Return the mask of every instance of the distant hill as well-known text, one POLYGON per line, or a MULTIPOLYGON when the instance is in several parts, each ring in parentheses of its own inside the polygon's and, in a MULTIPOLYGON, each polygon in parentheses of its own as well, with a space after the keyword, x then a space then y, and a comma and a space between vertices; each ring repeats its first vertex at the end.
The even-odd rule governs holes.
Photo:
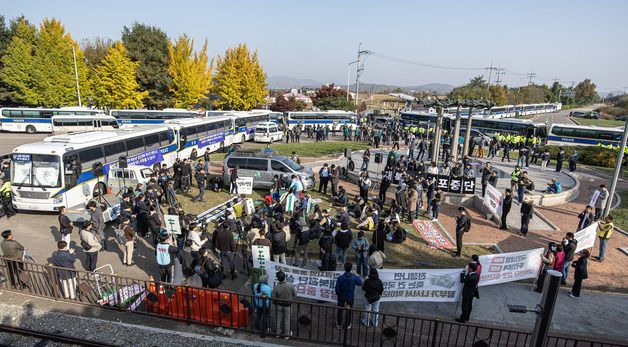
MULTIPOLYGON (((455 86, 449 84, 433 83, 411 86, 404 86, 380 84, 364 82, 365 83, 360 82, 360 91, 372 91, 376 93, 387 92, 391 92, 400 89, 405 93, 416 92, 431 91, 440 95, 449 93, 455 86)), ((286 76, 268 76, 267 82, 270 89, 312 88, 319 88, 323 83, 312 79, 303 79, 286 76)), ((345 87, 345 83, 336 83, 337 86, 345 87)), ((355 84, 351 84, 350 89, 355 91, 355 84)))
POLYGON ((268 87, 271 89, 284 89, 299 88, 304 87, 317 88, 321 86, 322 82, 311 79, 302 79, 285 76, 269 76, 267 79, 268 87))

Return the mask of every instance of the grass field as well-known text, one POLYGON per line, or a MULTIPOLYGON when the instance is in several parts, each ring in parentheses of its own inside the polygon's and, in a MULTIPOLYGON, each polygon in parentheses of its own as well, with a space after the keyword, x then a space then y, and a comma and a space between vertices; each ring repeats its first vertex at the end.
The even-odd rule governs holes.
POLYGON ((620 197, 621 201, 620 207, 610 212, 613 217, 613 221, 615 225, 623 230, 628 230, 628 191, 624 190, 619 192, 620 197))
MULTIPOLYGON (((406 242, 402 244, 385 243, 386 263, 387 267, 418 268, 464 267, 472 254, 488 254, 497 253, 493 247, 477 245, 465 245, 462 257, 452 257, 450 252, 446 250, 435 249, 428 246, 421 236, 412 225, 404 222, 402 226, 408 233, 406 242)), ((207 191, 205 195, 205 202, 201 203, 192 200, 198 193, 197 189, 193 187, 191 193, 177 194, 177 200, 187 213, 198 214, 229 199, 230 195, 225 191, 217 192, 207 191)), ((308 192, 313 198, 322 200, 319 204, 322 209, 328 209, 333 216, 337 213, 336 207, 331 207, 331 202, 329 196, 320 195, 316 191, 308 192)), ((311 260, 319 260, 319 249, 317 241, 311 241, 309 247, 309 255, 311 260)), ((256 190, 251 197, 254 201, 263 199, 267 191, 256 190)), ((348 259, 354 262, 354 252, 350 250, 348 259)), ((364 232, 370 243, 373 232, 364 232)), ((294 248, 293 237, 288 247, 291 252, 294 248)), ((352 224, 353 233, 356 238, 358 232, 352 224)), ((292 262, 294 258, 290 257, 287 262, 292 262)))
POLYGON ((570 118, 573 120, 577 122, 578 124, 586 126, 590 126, 592 125, 602 127, 620 127, 625 125, 625 122, 616 120, 600 119, 594 119, 574 118, 570 118))

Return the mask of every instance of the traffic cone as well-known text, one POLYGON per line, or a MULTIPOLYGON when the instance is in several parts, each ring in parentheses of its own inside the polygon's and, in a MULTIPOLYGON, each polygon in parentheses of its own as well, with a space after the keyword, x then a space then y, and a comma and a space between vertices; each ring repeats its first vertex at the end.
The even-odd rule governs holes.
POLYGON ((153 294, 156 290, 154 281, 154 277, 151 275, 150 274, 149 281, 149 292, 153 292, 153 294))

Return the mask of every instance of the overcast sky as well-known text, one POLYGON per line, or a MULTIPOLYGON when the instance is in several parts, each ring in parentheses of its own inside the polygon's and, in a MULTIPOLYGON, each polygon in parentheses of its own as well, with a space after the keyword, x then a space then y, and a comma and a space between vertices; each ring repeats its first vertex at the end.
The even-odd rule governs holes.
POLYGON ((527 83, 524 73, 535 72, 537 83, 551 83, 551 79, 558 78, 565 84, 591 77, 601 91, 614 91, 628 86, 628 22, 625 17, 628 12, 628 1, 573 0, 485 1, 397 1, 343 0, 277 1, 271 0, 249 1, 115 0, 99 1, 75 0, 53 1, 16 0, 4 1, 0 12, 10 19, 23 13, 31 22, 39 23, 45 17, 59 18, 76 41, 97 36, 119 39, 123 26, 138 22, 159 26, 173 39, 184 32, 196 39, 198 46, 207 37, 210 55, 220 54, 227 48, 244 42, 258 51, 267 74, 313 79, 324 82, 346 82, 347 64, 355 59, 358 43, 363 42, 363 49, 377 53, 366 58, 362 81, 382 84, 415 85, 430 83, 462 84, 475 75, 486 73, 482 69, 492 65, 507 68, 504 80, 509 86, 527 83), (450 67, 475 68, 479 70, 429 68, 398 62, 398 60, 450 67))

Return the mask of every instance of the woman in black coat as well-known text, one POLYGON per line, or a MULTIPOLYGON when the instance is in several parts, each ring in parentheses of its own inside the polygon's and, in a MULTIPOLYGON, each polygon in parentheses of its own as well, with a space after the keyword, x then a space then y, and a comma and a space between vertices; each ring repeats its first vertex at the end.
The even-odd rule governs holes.
POLYGON ((580 258, 576 261, 572 262, 571 266, 575 268, 574 281, 571 292, 568 294, 572 298, 579 298, 582 284, 583 280, 588 278, 587 266, 588 264, 588 259, 590 256, 590 252, 587 248, 579 252, 580 258))

